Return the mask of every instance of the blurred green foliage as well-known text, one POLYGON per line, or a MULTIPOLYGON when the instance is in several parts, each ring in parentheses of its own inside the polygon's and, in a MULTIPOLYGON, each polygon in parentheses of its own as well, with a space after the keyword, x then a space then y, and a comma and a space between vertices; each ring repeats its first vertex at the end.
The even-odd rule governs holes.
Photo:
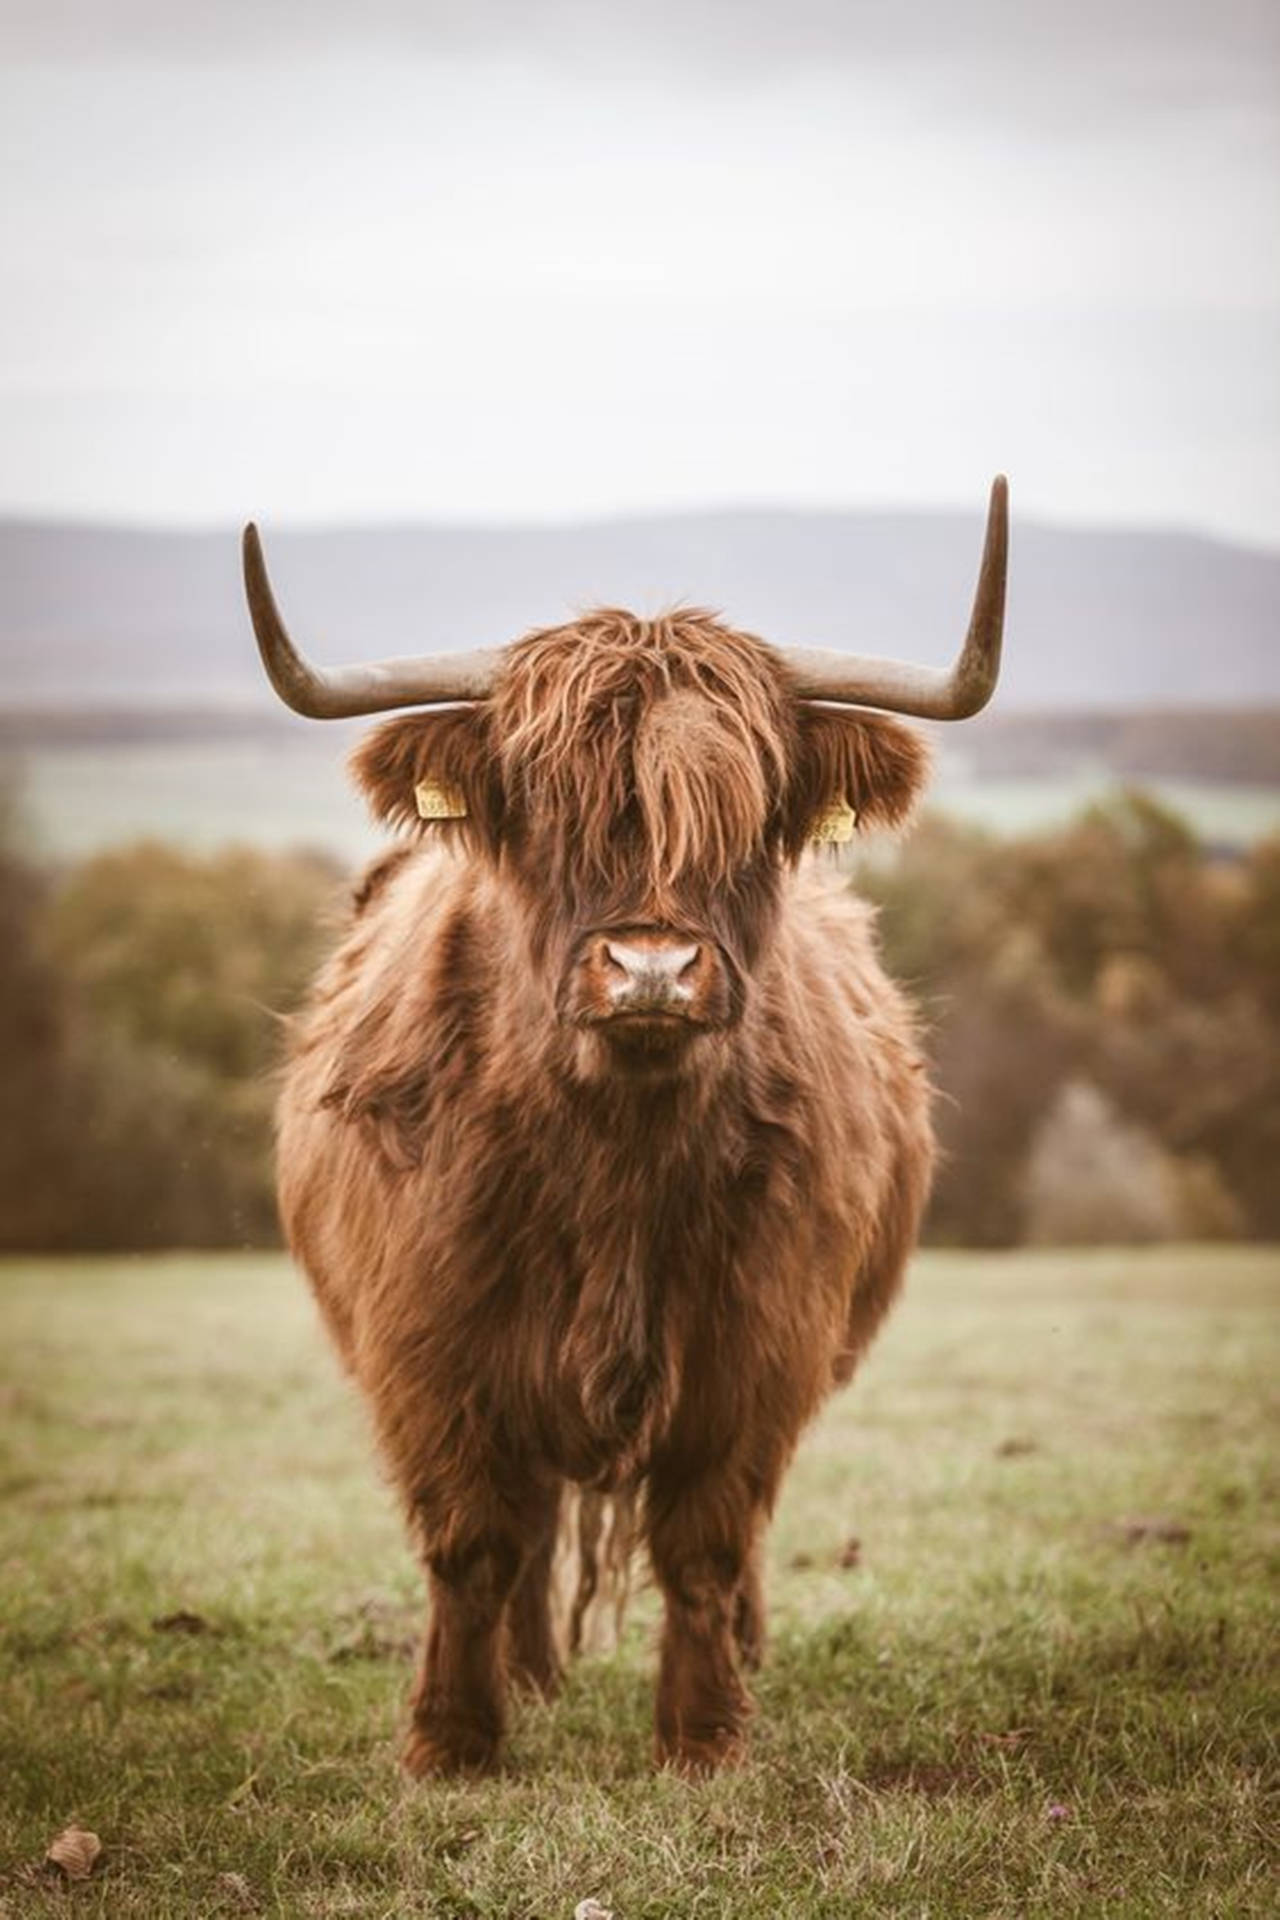
MULTIPOLYGON (((1037 1144, 1065 1113, 1095 1112, 1100 1159, 1142 1139, 1162 1155, 1168 1200, 1158 1237, 1280 1236, 1280 839, 1263 842, 1238 859, 1208 858, 1184 823, 1140 793, 1130 791, 1089 809, 1065 830, 999 843, 938 816, 925 820, 892 864, 873 864, 858 878, 861 889, 879 902, 886 963, 917 997, 925 1016, 940 1098, 936 1117, 944 1150, 929 1227, 934 1239, 961 1244, 1010 1244, 1039 1237, 1027 1175, 1037 1144), (1072 1094, 1083 1084, 1104 1097, 1087 1110, 1072 1094)), ((1114 1214, 1110 1238, 1152 1238, 1158 1228, 1144 1202, 1145 1229, 1114 1214)), ((1062 1178, 1082 1179, 1082 1154, 1063 1163, 1062 1178)), ((1082 1221, 1095 1213, 1092 1194, 1076 1194, 1082 1221)), ((1070 1212, 1058 1194, 1051 1209, 1059 1222, 1070 1212)))
POLYGON ((277 1238, 270 1150, 273 1079, 281 1017, 297 1004, 324 945, 342 874, 325 856, 234 849, 205 860, 149 842, 94 857, 56 878, 36 874, 11 851, 0 850, 0 1041, 7 1069, 0 1087, 0 1246, 11 1248, 126 1248, 271 1244, 277 1238))
MULTIPOLYGON (((866 861, 856 884, 879 903, 887 964, 920 1002, 940 1097, 936 1114, 944 1151, 928 1233, 952 1244, 1280 1235, 1280 839, 1229 860, 1208 858, 1183 822, 1138 793, 1088 810, 1067 829, 1009 842, 935 815, 891 858, 866 861)), ((298 1002, 332 931, 343 896, 343 874, 325 855, 233 849, 205 858, 154 842, 99 854, 55 875, 35 871, 0 824, 0 1247, 24 1249, 260 1245, 275 1241, 269 1120, 281 1020, 298 1002)))

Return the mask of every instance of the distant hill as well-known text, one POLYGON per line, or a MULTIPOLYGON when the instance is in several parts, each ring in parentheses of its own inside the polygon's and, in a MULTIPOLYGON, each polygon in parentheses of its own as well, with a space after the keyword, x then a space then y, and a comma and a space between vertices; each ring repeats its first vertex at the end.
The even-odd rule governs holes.
MULTIPOLYGON (((680 600, 711 606, 772 640, 945 660, 963 631, 979 555, 980 515, 727 511, 544 528, 404 528, 265 533, 274 576, 294 634, 319 660, 497 643, 601 600, 649 611, 680 600)), ((1280 704, 1280 556, 1180 534, 1055 529, 1022 522, 1015 512, 1002 712, 1280 704)), ((267 698, 242 604, 236 534, 116 530, 74 525, 0 522, 0 650, 4 704, 12 709, 70 706, 260 707, 267 698)))

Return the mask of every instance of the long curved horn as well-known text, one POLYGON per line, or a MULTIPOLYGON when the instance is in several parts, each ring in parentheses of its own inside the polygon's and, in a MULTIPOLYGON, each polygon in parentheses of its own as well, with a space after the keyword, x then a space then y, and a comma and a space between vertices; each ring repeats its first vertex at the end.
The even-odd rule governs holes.
POLYGON ((1007 565, 1007 479, 999 474, 992 484, 983 555, 968 632, 961 652, 950 669, 935 669, 887 659, 848 655, 825 649, 779 649, 793 673, 793 688, 801 698, 871 707, 924 718, 951 720, 971 717, 986 705, 995 689, 1000 666, 1007 565))
POLYGON ((455 654, 393 659, 329 669, 314 668, 294 647, 278 610, 270 584, 256 526, 250 522, 243 534, 243 565, 246 596, 264 667, 277 694, 290 708, 309 717, 324 719, 351 717, 408 706, 481 700, 490 693, 500 657, 497 651, 484 650, 455 654))

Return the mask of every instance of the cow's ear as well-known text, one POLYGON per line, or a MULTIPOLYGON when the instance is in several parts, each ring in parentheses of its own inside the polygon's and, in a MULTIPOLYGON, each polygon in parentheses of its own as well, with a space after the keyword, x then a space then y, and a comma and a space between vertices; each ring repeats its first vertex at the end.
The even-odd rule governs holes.
POLYGON ((496 852, 501 834, 504 807, 500 762, 492 740, 490 713, 486 703, 478 703, 416 713, 384 723, 358 745, 350 765, 377 818, 391 825, 457 838, 491 853, 496 852))
POLYGON ((789 851, 796 856, 812 838, 846 838, 841 820, 858 829, 899 825, 908 817, 929 773, 930 757, 926 742, 916 733, 892 718, 875 712, 802 702, 799 706, 797 751, 786 813, 785 835, 789 851), (847 809, 855 818, 849 823, 847 809))

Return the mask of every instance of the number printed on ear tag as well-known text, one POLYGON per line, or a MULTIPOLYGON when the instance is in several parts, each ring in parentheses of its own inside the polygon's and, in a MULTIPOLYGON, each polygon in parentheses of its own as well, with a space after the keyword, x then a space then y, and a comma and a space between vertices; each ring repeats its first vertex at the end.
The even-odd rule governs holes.
POLYGON ((811 828, 810 839, 814 844, 841 844, 852 840, 857 817, 856 810, 843 800, 832 803, 816 816, 811 828))
POLYGON ((468 810, 464 797, 455 789, 424 781, 416 784, 414 790, 417 812, 423 820, 446 820, 466 817, 468 810))

